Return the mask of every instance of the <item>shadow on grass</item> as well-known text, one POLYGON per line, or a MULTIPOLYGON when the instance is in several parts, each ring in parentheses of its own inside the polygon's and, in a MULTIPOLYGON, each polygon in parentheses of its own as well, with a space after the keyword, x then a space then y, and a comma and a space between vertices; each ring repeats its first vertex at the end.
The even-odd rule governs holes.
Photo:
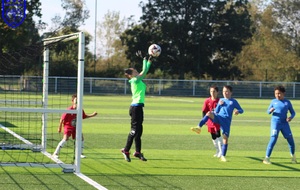
MULTIPOLYGON (((82 166, 89 172, 81 171, 86 175, 99 183, 105 187, 108 187, 114 189, 142 189, 146 187, 149 189, 159 189, 162 187, 167 187, 171 189, 182 189, 177 186, 167 180, 162 180, 159 175, 155 175, 145 172, 145 170, 139 169, 136 164, 140 164, 144 163, 136 158, 132 158, 132 162, 126 162, 120 153, 120 158, 100 158, 103 159, 110 159, 111 162, 101 161, 97 161, 97 165, 101 167, 91 164, 85 164, 83 161, 82 166), (113 171, 114 174, 108 174, 102 172, 101 168, 105 168, 104 167, 108 170, 113 171)), ((147 163, 145 162, 145 167, 147 167, 147 163)), ((144 166, 141 165, 141 168, 144 166)))
MULTIPOLYGON (((291 170, 296 171, 300 171, 300 169, 293 167, 278 163, 274 162, 273 161, 271 165, 279 166, 280 167, 291 170)), ((263 159, 255 157, 246 157, 252 160, 258 161, 262 163, 263 165, 262 161, 263 163, 263 159)), ((289 163, 284 162, 286 163, 284 164, 292 164, 291 162, 289 163)), ((283 170, 278 170, 281 171, 283 170)), ((293 165, 295 165, 294 163, 293 165)))
POLYGON ((17 128, 17 126, 7 121, 0 121, 0 124, 8 128, 17 128))
POLYGON ((73 174, 74 173, 67 174, 60 172, 58 168, 54 169, 46 168, 22 167, 1 167, 1 171, 0 174, 1 178, 6 180, 0 183, 1 187, 0 189, 4 189, 9 190, 11 189, 16 190, 21 189, 19 190, 28 189, 66 189, 64 190, 71 189, 77 190, 84 189, 89 190, 94 189, 93 187, 82 180, 78 180, 78 177, 73 174))

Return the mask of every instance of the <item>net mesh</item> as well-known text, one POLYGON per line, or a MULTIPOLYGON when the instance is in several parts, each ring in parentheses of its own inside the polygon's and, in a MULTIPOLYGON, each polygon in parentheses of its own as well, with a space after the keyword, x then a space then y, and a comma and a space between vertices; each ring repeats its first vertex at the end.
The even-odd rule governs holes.
MULTIPOLYGON (((0 157, 1 164, 10 163, 18 164, 20 163, 43 164, 74 164, 74 141, 68 141, 61 150, 59 160, 53 159, 51 155, 54 151, 56 147, 63 137, 63 133, 58 133, 59 120, 64 110, 71 105, 71 96, 77 92, 77 79, 61 78, 53 77, 49 77, 47 81, 48 90, 47 95, 47 109, 56 109, 62 111, 56 111, 46 112, 43 103, 43 85, 45 85, 43 80, 42 71, 37 71, 37 76, 1 75, 0 76, 0 146, 3 152, 0 157), (43 133, 46 134, 45 144, 43 147, 43 133), (42 119, 45 114, 47 115, 46 120, 42 119), (45 121, 47 127, 43 130, 44 124, 45 121)), ((6 69, 3 75, 19 67, 20 64, 28 62, 28 58, 41 60, 45 46, 30 46, 29 48, 21 51, 10 53, 0 53, 0 68, 6 69)), ((50 51, 51 56, 51 50, 61 43, 68 43, 63 41, 67 37, 63 37, 46 44, 50 51)), ((51 67, 51 62, 48 66, 51 67)))

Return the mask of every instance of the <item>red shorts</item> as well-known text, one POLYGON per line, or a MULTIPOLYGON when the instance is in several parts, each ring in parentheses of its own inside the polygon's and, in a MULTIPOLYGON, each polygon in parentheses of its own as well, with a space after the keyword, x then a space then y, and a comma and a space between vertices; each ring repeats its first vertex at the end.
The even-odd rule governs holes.
POLYGON ((76 128, 74 127, 65 127, 64 130, 64 134, 68 136, 68 137, 72 136, 72 139, 75 139, 76 135, 76 128))
POLYGON ((207 124, 208 130, 209 133, 214 134, 218 132, 216 131, 220 131, 220 125, 216 123, 213 123, 211 119, 209 119, 206 124, 207 124))

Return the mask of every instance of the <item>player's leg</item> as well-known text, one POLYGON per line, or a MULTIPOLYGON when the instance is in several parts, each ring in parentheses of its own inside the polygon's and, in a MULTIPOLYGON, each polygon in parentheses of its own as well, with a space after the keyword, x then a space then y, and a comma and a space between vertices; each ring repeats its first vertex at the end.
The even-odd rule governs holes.
POLYGON ((58 158, 58 156, 60 152, 61 149, 68 140, 69 139, 68 132, 67 130, 65 134, 64 134, 63 138, 59 143, 56 148, 55 152, 53 154, 54 157, 58 158))
POLYGON ((281 130, 282 134, 287 141, 289 146, 290 152, 290 154, 292 158, 291 162, 293 163, 297 163, 295 152, 295 145, 294 140, 290 127, 288 123, 286 123, 282 128, 281 130))
POLYGON ((193 127, 190 129, 198 134, 202 133, 201 132, 201 127, 210 119, 214 120, 215 116, 213 112, 209 111, 210 112, 207 112, 205 116, 201 119, 197 127, 193 127))
POLYGON ((290 150, 290 154, 292 158, 291 162, 293 163, 297 163, 295 152, 295 145, 293 136, 289 136, 287 139, 289 146, 290 150))
POLYGON ((121 149, 121 151, 126 161, 131 162, 130 156, 130 152, 129 152, 133 143, 133 141, 136 135, 136 128, 137 124, 136 117, 136 106, 130 106, 129 113, 129 114, 131 117, 131 129, 128 135, 125 147, 121 149))
POLYGON ((226 124, 222 124, 222 123, 221 121, 222 136, 223 138, 222 151, 221 158, 220 156, 221 161, 225 162, 227 161, 225 157, 227 153, 228 145, 228 140, 230 132, 230 127, 227 123, 227 126, 226 124))
POLYGON ((143 122, 144 118, 143 107, 140 106, 136 108, 136 126, 136 135, 134 139, 135 141, 135 151, 132 155, 138 158, 143 161, 147 161, 147 160, 141 152, 142 145, 141 138, 141 137, 143 133, 143 122))
POLYGON ((271 164, 270 159, 270 157, 272 153, 274 147, 277 141, 278 137, 278 131, 277 129, 278 123, 275 123, 271 122, 271 136, 269 142, 267 146, 265 159, 263 161, 264 164, 271 164))
POLYGON ((210 119, 214 120, 214 113, 211 111, 207 112, 206 114, 201 120, 198 125, 200 127, 201 127, 210 119))
POLYGON ((136 128, 138 124, 137 117, 137 112, 136 114, 137 107, 135 106, 130 106, 130 109, 129 114, 131 117, 131 128, 127 138, 127 141, 125 146, 124 149, 125 152, 129 152, 129 150, 130 150, 133 143, 133 141, 136 135, 136 128))
POLYGON ((134 137, 135 145, 135 151, 137 152, 141 152, 141 147, 142 143, 141 142, 141 138, 143 131, 143 122, 144 118, 143 107, 139 106, 137 108, 136 106, 135 113, 135 123, 136 121, 135 126, 135 139, 134 137))
POLYGON ((222 149, 221 158, 220 156, 221 161, 225 162, 227 161, 225 157, 227 153, 228 145, 228 135, 227 137, 226 133, 223 132, 222 137, 223 135, 223 140, 222 149))
POLYGON ((217 140, 218 142, 217 138, 217 134, 214 132, 216 131, 210 130, 211 135, 213 144, 216 149, 216 154, 215 152, 214 157, 218 157, 219 153, 218 143, 217 140))
POLYGON ((87 157, 83 154, 84 146, 84 137, 82 133, 82 138, 81 151, 81 158, 85 158, 87 157))
POLYGON ((221 135, 221 131, 219 130, 217 130, 216 135, 217 136, 216 141, 217 145, 219 152, 218 150, 219 154, 217 156, 219 159, 222 155, 222 151, 223 139, 221 135))

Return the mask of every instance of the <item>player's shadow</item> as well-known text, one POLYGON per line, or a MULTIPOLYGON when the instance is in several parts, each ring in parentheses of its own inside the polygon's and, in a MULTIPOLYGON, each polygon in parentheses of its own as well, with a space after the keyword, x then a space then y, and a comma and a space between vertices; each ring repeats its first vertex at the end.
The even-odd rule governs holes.
MULTIPOLYGON (((273 165, 281 167, 295 171, 300 171, 300 169, 290 166, 289 166, 282 164, 274 162, 272 162, 272 166, 273 165)), ((253 160, 258 161, 262 163, 263 161, 263 159, 255 157, 246 157, 253 160)))

